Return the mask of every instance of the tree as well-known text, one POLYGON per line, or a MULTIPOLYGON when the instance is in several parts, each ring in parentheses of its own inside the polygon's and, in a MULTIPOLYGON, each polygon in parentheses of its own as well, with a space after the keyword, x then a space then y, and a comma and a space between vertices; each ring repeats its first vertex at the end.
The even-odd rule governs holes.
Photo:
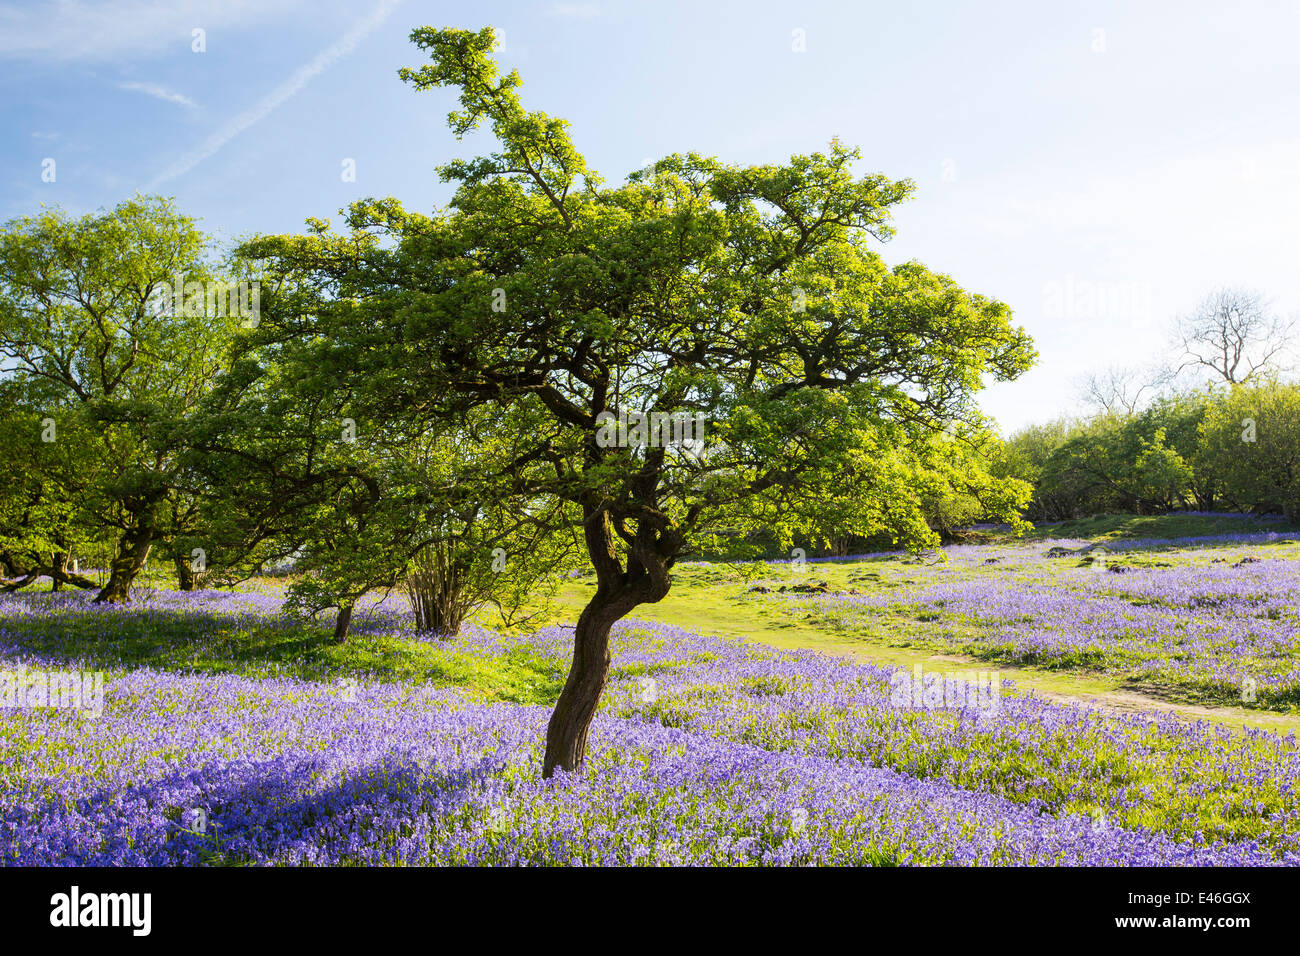
POLYGON ((206 259, 207 241, 190 218, 178 214, 168 200, 139 196, 109 211, 73 219, 57 209, 11 222, 0 233, 0 354, 11 363, 8 374, 17 385, 41 392, 43 416, 53 422, 60 441, 74 441, 91 463, 83 472, 45 473, 47 488, 60 481, 74 485, 73 497, 97 534, 112 533, 117 540, 109 577, 95 601, 115 603, 129 600, 131 585, 163 532, 164 510, 172 474, 181 449, 178 426, 217 374, 225 345, 249 309, 230 307, 206 259))
POLYGON ((1258 373, 1266 370, 1285 371, 1284 363, 1289 353, 1289 340, 1295 329, 1295 320, 1285 320, 1271 313, 1268 304, 1260 293, 1243 288, 1223 288, 1206 297, 1195 309, 1177 320, 1174 331, 1175 341, 1183 356, 1178 372, 1191 368, 1208 368, 1226 383, 1235 384, 1247 382, 1258 373))
POLYGON ((991 433, 972 435, 970 442, 960 446, 948 435, 940 433, 933 439, 941 455, 949 451, 956 466, 952 471, 940 467, 922 476, 924 482, 919 489, 922 507, 927 522, 946 542, 960 538, 965 528, 996 515, 1004 509, 989 507, 987 501, 990 491, 996 488, 996 495, 1016 494, 1015 516, 1010 523, 1015 529, 1024 527, 1018 515, 1030 502, 1033 488, 1029 482, 1003 475, 1000 480, 993 478, 1003 454, 1002 443, 991 433), (979 463, 979 467, 971 468, 969 462, 973 456, 979 463))
POLYGON ((1259 513, 1280 512, 1291 522, 1300 518, 1300 388, 1266 377, 1247 385, 1237 386, 1210 407, 1201 426, 1202 445, 1198 465, 1213 468, 1221 483, 1223 497, 1240 509, 1259 513))
POLYGON ((1076 422, 1058 421, 1025 427, 997 447, 990 464, 990 473, 1003 480, 1014 479, 1024 482, 1033 489, 1025 514, 1033 520, 1054 521, 1067 520, 1077 516, 1086 492, 1080 485, 1079 477, 1063 465, 1062 449, 1076 428, 1076 422))
POLYGON ((1084 403, 1092 407, 1100 414, 1136 414, 1143 405, 1143 397, 1152 395, 1168 382, 1169 375, 1156 370, 1112 365, 1098 372, 1090 373, 1080 381, 1079 390, 1084 403))
POLYGON ((1134 470, 1138 501, 1149 501, 1160 511, 1167 511, 1181 504, 1192 483, 1192 470, 1177 451, 1167 444, 1165 430, 1157 427, 1151 440, 1141 439, 1141 450, 1136 458, 1134 470))
POLYGON ((1190 494, 1196 509, 1204 511, 1213 511, 1219 505, 1220 481, 1212 462, 1201 457, 1201 425, 1212 404, 1219 398, 1213 390, 1204 389, 1173 394, 1156 401, 1146 414, 1153 432, 1157 428, 1164 434, 1169 448, 1189 467, 1186 491, 1190 494))
POLYGON ((1075 424, 1068 432, 1059 448, 1053 453, 1048 474, 1056 487, 1071 497, 1074 503, 1072 515, 1101 513, 1114 510, 1141 513, 1145 508, 1135 463, 1143 447, 1141 423, 1134 417, 1111 413, 1075 424))
POLYGON ((69 417, 64 416, 64 440, 58 441, 58 424, 45 412, 51 405, 50 388, 42 383, 21 382, 0 379, 0 460, 5 461, 6 477, 0 488, 0 589, 14 592, 48 575, 56 592, 68 584, 87 589, 97 585, 68 567, 73 554, 84 553, 91 542, 78 492, 96 467, 84 446, 75 440, 76 428, 68 435, 69 417))
MULTIPOLYGON (((418 89, 457 88, 461 107, 448 118, 458 137, 487 121, 500 144, 500 153, 446 165, 440 172, 458 186, 449 211, 429 218, 406 213, 395 200, 357 204, 348 215, 352 228, 368 224, 387 239, 355 255, 345 235, 321 243, 313 270, 340 290, 333 303, 322 302, 300 333, 331 343, 335 375, 373 431, 422 414, 447 422, 478 414, 492 441, 516 449, 516 466, 529 480, 501 491, 516 508, 551 496, 569 506, 555 516, 576 522, 598 585, 576 624, 571 669, 548 725, 543 775, 579 766, 610 668, 611 626, 638 606, 667 596, 675 563, 688 553, 746 553, 755 528, 788 542, 795 532, 880 533, 917 548, 938 540, 925 522, 924 497, 938 479, 980 488, 990 513, 1012 519, 1025 487, 988 477, 974 449, 985 427, 972 398, 987 379, 1012 379, 1029 366, 1034 352, 1004 304, 966 291, 915 261, 889 268, 867 244, 891 236, 890 208, 911 194, 912 184, 852 171, 859 154, 838 144, 780 165, 732 166, 695 154, 669 156, 608 189, 576 149, 564 122, 522 107, 517 73, 501 76, 492 58, 493 32, 422 28, 411 37, 433 62, 399 74, 418 89)), ((264 240, 263 251, 294 249, 291 237, 264 240)))

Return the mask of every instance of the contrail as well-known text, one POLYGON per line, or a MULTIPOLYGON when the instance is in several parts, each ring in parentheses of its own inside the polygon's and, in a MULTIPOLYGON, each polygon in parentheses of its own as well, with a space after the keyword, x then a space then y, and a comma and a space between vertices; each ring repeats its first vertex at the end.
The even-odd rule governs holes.
POLYGON ((232 139, 267 116, 280 105, 304 88, 308 83, 355 49, 359 42, 381 25, 402 0, 382 0, 369 14, 355 23, 344 36, 296 71, 291 77, 262 99, 251 109, 237 116, 208 138, 196 149, 186 154, 153 179, 142 191, 151 193, 160 185, 184 174, 218 151, 232 139))
POLYGON ((122 82, 117 85, 120 89, 137 92, 168 102, 174 103, 192 109, 198 106, 191 98, 170 90, 158 84, 132 81, 134 82, 122 82))

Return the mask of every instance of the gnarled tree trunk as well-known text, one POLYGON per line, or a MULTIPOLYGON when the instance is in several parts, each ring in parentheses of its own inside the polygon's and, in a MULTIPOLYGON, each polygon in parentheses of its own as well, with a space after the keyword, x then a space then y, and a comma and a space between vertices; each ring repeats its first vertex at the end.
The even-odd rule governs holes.
POLYGON ((67 552, 52 552, 51 557, 51 590, 56 593, 61 590, 63 584, 67 578, 69 558, 67 552))
POLYGON ((607 640, 613 624, 640 604, 657 602, 669 592, 668 568, 671 562, 661 552, 661 546, 671 554, 676 550, 665 537, 644 526, 639 530, 624 572, 620 564, 608 513, 588 505, 584 533, 598 581, 597 592, 582 612, 575 629, 574 652, 569 674, 548 725, 542 776, 549 779, 557 767, 569 771, 576 769, 585 757, 588 733, 607 680, 611 662, 607 640))
POLYGON ((568 770, 575 769, 585 757, 588 731, 607 680, 611 661, 608 646, 608 637, 611 627, 624 613, 615 610, 616 605, 598 595, 582 611, 575 631, 573 659, 567 680, 548 724, 546 747, 543 766, 543 777, 550 777, 556 767, 568 770))
POLYGON ((60 583, 70 584, 81 589, 96 589, 98 586, 94 581, 78 573, 56 568, 51 570, 51 577, 60 583))
POLYGON ((59 591, 64 584, 69 584, 82 589, 95 589, 99 587, 95 582, 78 573, 68 570, 66 557, 60 562, 58 555, 53 555, 54 560, 47 566, 38 560, 35 564, 26 566, 18 564, 16 558, 10 557, 5 567, 6 572, 12 569, 13 577, 0 579, 0 592, 14 592, 31 585, 44 575, 52 579, 52 590, 59 591))
POLYGON ((94 600, 95 603, 127 603, 130 599, 130 587, 147 560, 153 538, 153 527, 148 524, 142 524, 128 531, 117 554, 111 562, 109 579, 94 600))
POLYGON ((178 551, 174 556, 174 563, 176 571, 179 590, 185 592, 196 590, 197 576, 189 559, 182 553, 178 551))

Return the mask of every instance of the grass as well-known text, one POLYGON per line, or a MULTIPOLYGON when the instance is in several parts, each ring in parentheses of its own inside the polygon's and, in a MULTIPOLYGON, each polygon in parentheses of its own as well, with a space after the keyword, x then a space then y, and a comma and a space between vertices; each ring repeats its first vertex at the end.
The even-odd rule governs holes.
POLYGON ((1040 523, 1026 536, 1028 540, 1042 540, 1054 538, 1079 538, 1097 541, 1110 541, 1126 539, 1178 538, 1267 531, 1290 532, 1299 529, 1280 517, 1229 513, 1211 515, 1173 513, 1159 516, 1143 516, 1127 514, 1105 515, 1053 523, 1040 523))

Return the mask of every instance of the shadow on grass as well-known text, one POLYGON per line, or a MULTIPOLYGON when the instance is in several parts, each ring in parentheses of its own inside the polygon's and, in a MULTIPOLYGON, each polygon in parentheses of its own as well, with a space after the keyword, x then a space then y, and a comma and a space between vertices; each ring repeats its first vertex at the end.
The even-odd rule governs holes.
POLYGON ((1169 685, 1159 683, 1140 676, 1125 678, 1124 688, 1147 697, 1173 704, 1189 704, 1215 708, 1231 707, 1251 711, 1261 711, 1282 714, 1294 714, 1300 706, 1300 688, 1283 688, 1279 690, 1268 687, 1259 687, 1250 699, 1246 699, 1241 688, 1185 682, 1169 685))
POLYGON ((182 673, 233 674, 251 678, 288 678, 327 682, 349 677, 364 681, 415 682, 462 688, 481 699, 526 703, 552 703, 558 696, 562 681, 556 664, 522 647, 490 652, 457 639, 442 640, 417 634, 403 614, 379 606, 359 613, 347 643, 332 643, 332 620, 301 621, 281 613, 278 597, 220 592, 164 592, 127 606, 92 605, 87 595, 28 594, 11 596, 0 602, 0 656, 18 657, 37 665, 111 669, 151 668, 182 673))
MULTIPOLYGON (((422 765, 404 754, 389 754, 357 766, 337 766, 315 753, 296 753, 274 760, 227 763, 216 759, 199 768, 188 766, 130 786, 102 787, 77 801, 78 816, 88 820, 118 819, 121 825, 102 831, 91 841, 74 825, 70 839, 17 848, 36 858, 18 860, 29 865, 69 865, 231 866, 364 863, 370 847, 382 848, 387 862, 419 862, 428 852, 427 842, 418 836, 422 822, 482 799, 484 784, 505 772, 506 760, 488 756, 468 766, 422 765), (320 787, 321 773, 342 773, 342 778, 320 787), (51 860, 56 845, 64 856, 51 860)), ((19 830, 40 827, 44 811, 12 806, 0 816, 0 824, 16 824, 19 830)))

